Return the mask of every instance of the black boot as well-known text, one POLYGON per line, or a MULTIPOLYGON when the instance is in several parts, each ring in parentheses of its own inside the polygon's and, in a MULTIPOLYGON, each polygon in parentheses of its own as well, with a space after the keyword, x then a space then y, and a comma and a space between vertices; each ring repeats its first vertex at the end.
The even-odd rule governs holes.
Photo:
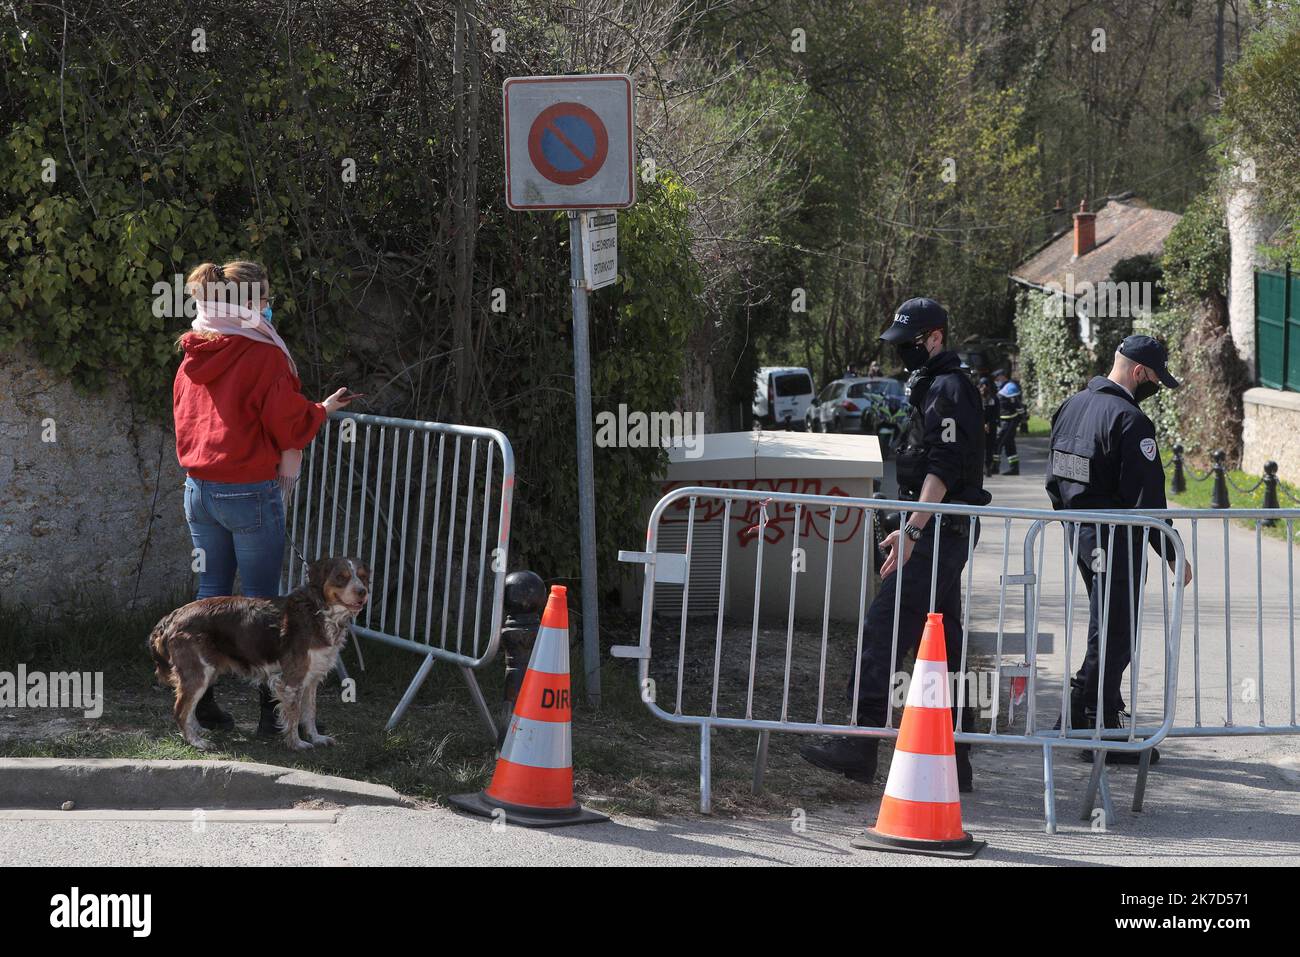
MULTIPOLYGON (((1083 686, 1079 684, 1077 679, 1071 679, 1070 705, 1069 709, 1071 729, 1081 729, 1089 727, 1087 699, 1085 695, 1083 686)), ((1059 715, 1052 730, 1061 730, 1061 720, 1059 715)))
POLYGON ((259 686, 260 716, 257 733, 260 737, 279 737, 283 731, 276 712, 276 700, 266 685, 259 686))
MULTIPOLYGON (((1136 765, 1140 763, 1141 752, 1119 752, 1111 751, 1107 752, 1106 763, 1112 765, 1136 765)), ((1127 727, 1127 712, 1120 711, 1105 714, 1103 726, 1107 729, 1118 729, 1127 727)), ((1094 752, 1090 750, 1082 750, 1080 754, 1080 760, 1086 763, 1093 763, 1094 757, 1094 752)), ((1151 748, 1150 764, 1154 765, 1159 762, 1160 757, 1158 749, 1151 748)), ((1087 715, 1088 721, 1087 727, 1095 727, 1096 710, 1090 710, 1087 715)))
POLYGON ((873 738, 851 737, 832 737, 819 742, 802 746, 799 750, 800 755, 811 764, 824 770, 842 774, 852 780, 870 785, 874 780, 877 764, 878 740, 873 738))
POLYGON ((1018 461, 1011 465, 1009 469, 1005 474, 1009 476, 1017 476, 1020 474, 1020 470, 1018 461))
POLYGON ((957 777, 960 793, 973 793, 973 770, 970 760, 970 744, 960 743, 955 745, 957 777))
POLYGON ((232 730, 235 726, 234 718, 220 707, 216 702, 213 688, 209 687, 199 701, 195 709, 195 718, 202 728, 212 730, 232 730))

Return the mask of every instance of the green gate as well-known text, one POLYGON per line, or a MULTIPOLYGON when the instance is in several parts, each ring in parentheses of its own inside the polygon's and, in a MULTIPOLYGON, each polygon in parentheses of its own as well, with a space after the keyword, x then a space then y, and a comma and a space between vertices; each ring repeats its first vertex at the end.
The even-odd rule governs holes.
POLYGON ((1270 388, 1300 391, 1300 317, 1296 314, 1300 301, 1300 277, 1294 276, 1289 266, 1283 272, 1255 271, 1256 380, 1259 384, 1270 388))

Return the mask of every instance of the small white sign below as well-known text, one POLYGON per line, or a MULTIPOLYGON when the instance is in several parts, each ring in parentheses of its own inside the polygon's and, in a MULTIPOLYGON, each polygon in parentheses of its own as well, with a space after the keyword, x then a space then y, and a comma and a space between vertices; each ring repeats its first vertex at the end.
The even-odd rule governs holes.
POLYGON ((580 212, 581 238, 583 250, 584 279, 588 289, 596 289, 613 284, 617 278, 618 262, 617 213, 611 210, 580 212))

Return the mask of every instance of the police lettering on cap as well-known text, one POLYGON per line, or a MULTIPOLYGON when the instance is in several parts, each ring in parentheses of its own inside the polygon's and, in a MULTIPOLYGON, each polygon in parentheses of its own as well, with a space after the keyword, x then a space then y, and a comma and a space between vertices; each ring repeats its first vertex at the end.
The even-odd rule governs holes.
POLYGON ((1167 368, 1168 353, 1164 345, 1150 336, 1137 334, 1126 337, 1121 343, 1117 351, 1131 360, 1152 369, 1158 376, 1162 384, 1171 389, 1180 388, 1180 382, 1170 374, 1167 368))
POLYGON ((937 302, 929 298, 919 297, 908 300, 898 307, 891 325, 880 337, 880 341, 896 345, 901 343, 913 341, 918 337, 933 330, 947 327, 949 323, 948 312, 937 302))

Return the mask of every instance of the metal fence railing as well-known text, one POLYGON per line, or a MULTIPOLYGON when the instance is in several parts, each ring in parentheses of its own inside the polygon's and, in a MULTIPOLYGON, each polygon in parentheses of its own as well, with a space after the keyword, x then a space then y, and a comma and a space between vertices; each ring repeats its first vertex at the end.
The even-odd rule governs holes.
POLYGON ((1297 734, 1297 684, 1295 572, 1296 527, 1300 520, 1300 509, 1230 509, 1224 510, 1172 509, 1162 513, 1177 523, 1194 568, 1211 547, 1222 552, 1222 560, 1197 574, 1191 586, 1191 656, 1186 662, 1182 716, 1193 720, 1170 729, 1170 736, 1219 736, 1297 734))
MULTIPOLYGON (((652 509, 644 552, 621 553, 622 560, 645 564, 639 644, 612 649, 616 656, 637 659, 643 699, 657 718, 700 728, 701 809, 711 805, 711 734, 716 728, 759 731, 754 788, 761 786, 770 732, 885 737, 896 736, 892 711, 880 727, 858 722, 859 661, 864 642, 884 639, 863 633, 875 531, 886 515, 916 508, 914 503, 833 496, 694 487, 672 490, 652 509), (692 623, 687 611, 694 567, 693 544, 705 521, 721 522, 722 542, 716 612, 692 623), (681 620, 656 626, 656 589, 680 590, 681 620), (812 569, 821 577, 819 609, 796 611, 801 575, 812 569), (659 548, 662 528, 672 522, 686 525, 684 552, 659 548), (855 617, 833 619, 830 610, 847 589, 857 596, 855 617), (851 541, 820 533, 816 516, 828 517, 825 526, 858 529, 851 541), (854 674, 842 699, 827 682, 846 680, 854 674), (856 511, 860 519, 841 524, 840 517, 856 511), (796 617, 814 628, 796 629, 796 617)), ((963 578, 961 661, 949 663, 959 708, 978 690, 979 715, 975 728, 955 727, 957 741, 1041 749, 1047 830, 1056 828, 1054 751, 1123 751, 1140 755, 1134 804, 1140 809, 1151 749, 1174 728, 1183 596, 1184 546, 1168 525, 1147 515, 939 505, 926 508, 944 517, 929 524, 935 557, 944 549, 967 549, 963 578), (1116 537, 1129 538, 1142 573, 1128 586, 1130 675, 1125 684, 1130 721, 1124 728, 1103 727, 1104 708, 1095 701, 1096 718, 1087 728, 1072 728, 1068 690, 1069 666, 1086 645, 1088 609, 1079 605, 1079 529, 1091 526, 1113 556, 1116 537), (1005 678, 1028 691, 1022 730, 1011 727, 1001 703, 1005 678), (1157 558, 1160 575, 1146 569, 1153 537, 1174 557, 1172 570, 1157 558), (1039 631, 1054 621, 1064 641, 1039 631), (1054 547, 1062 560, 1045 562, 1054 547), (1055 667, 1045 670, 1045 652, 1055 667)), ((1108 822, 1114 819, 1105 760, 1096 760, 1085 798, 1084 814, 1091 816, 1098 794, 1108 822)), ((893 590, 893 633, 889 638, 896 679, 905 672, 899 651, 898 612, 900 589, 893 590)), ((909 561, 898 574, 929 576, 930 611, 934 606, 938 559, 922 568, 909 561)), ((1122 593, 1118 578, 1101 611, 1105 626, 1111 592, 1122 593)))
MULTIPOLYGON (((512 448, 504 433, 491 429, 341 412, 333 413, 304 454, 303 469, 290 501, 287 523, 288 538, 304 560, 344 554, 364 560, 371 568, 372 598, 353 628, 353 634, 421 655, 425 659, 389 718, 389 729, 400 720, 437 659, 458 667, 494 740, 497 728, 473 672, 495 658, 500 637, 515 472, 512 448)), ((289 556, 282 584, 285 592, 301 582, 303 570, 299 557, 289 556)))

